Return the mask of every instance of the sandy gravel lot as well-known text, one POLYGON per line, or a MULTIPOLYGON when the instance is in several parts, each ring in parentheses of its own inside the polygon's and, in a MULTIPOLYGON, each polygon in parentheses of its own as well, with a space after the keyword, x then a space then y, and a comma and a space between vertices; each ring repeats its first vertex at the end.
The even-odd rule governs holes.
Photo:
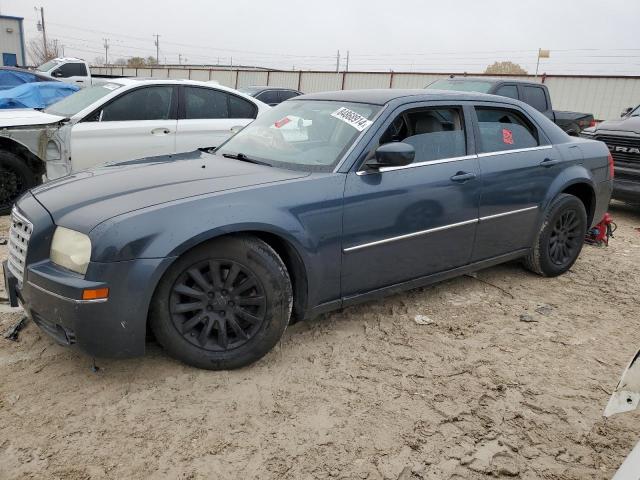
MULTIPOLYGON (((30 323, 15 343, 0 337, 0 479, 123 479, 127 478, 182 479, 310 479, 314 478, 411 479, 477 479, 503 477, 558 479, 608 479, 640 437, 640 412, 605 420, 600 416, 626 362, 640 345, 639 315, 640 255, 640 209, 617 205, 611 209, 619 228, 610 248, 587 247, 571 272, 557 279, 542 279, 513 264, 478 272, 477 278, 468 276, 349 309, 289 329, 279 347, 254 366, 239 371, 215 373, 195 370, 170 359, 152 342, 145 358, 123 361, 99 360, 100 372, 92 372, 90 358, 59 346, 30 323), (432 322, 422 326, 414 321, 416 315, 427 316, 432 322)), ((0 304, 0 331, 5 332, 22 315, 0 304)), ((0 237, 6 236, 7 216, 0 219, 0 237)), ((0 247, 0 258, 6 257, 6 247, 0 247)))

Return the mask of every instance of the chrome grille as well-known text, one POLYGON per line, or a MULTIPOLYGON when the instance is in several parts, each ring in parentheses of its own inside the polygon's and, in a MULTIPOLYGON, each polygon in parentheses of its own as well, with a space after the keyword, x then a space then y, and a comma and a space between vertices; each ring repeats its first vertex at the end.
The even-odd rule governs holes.
POLYGON ((23 282, 24 272, 26 265, 26 259, 29 240, 33 230, 32 224, 14 209, 11 214, 11 225, 9 234, 8 251, 8 269, 17 277, 20 288, 23 282))

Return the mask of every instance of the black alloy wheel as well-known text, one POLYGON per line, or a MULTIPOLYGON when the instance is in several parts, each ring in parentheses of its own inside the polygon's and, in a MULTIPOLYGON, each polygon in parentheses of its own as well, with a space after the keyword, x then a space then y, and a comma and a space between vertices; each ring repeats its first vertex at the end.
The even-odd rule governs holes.
POLYGON ((565 210, 554 223, 549 239, 549 256, 553 263, 561 267, 565 265, 576 257, 576 253, 581 247, 584 240, 583 223, 579 220, 577 211, 572 210, 565 210))
POLYGON ((285 264, 272 247, 260 239, 248 235, 238 234, 218 238, 202 244, 186 252, 173 262, 160 281, 154 293, 149 314, 149 322, 156 339, 173 357, 193 366, 213 370, 240 368, 258 360, 270 351, 279 341, 289 323, 293 302, 292 284, 285 264))
POLYGON ((187 341, 201 348, 213 351, 224 351, 236 348, 246 343, 260 330, 265 318, 266 300, 264 290, 260 282, 248 268, 235 261, 214 259, 200 262, 190 267, 179 276, 171 291, 170 308, 172 321, 176 328, 187 341))

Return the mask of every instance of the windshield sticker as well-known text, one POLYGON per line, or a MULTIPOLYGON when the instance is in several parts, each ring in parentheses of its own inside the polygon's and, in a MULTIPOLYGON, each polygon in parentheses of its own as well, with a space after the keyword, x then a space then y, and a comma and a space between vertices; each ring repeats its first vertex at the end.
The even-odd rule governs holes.
POLYGON ((350 125, 356 129, 361 132, 373 123, 372 121, 361 115, 345 107, 341 107, 341 108, 331 114, 331 116, 340 120, 350 125))
POLYGON ((109 90, 113 91, 121 87, 119 86, 121 85, 117 84, 109 83, 111 84, 107 84, 101 85, 105 88, 109 90))
POLYGON ((280 128, 287 124, 291 122, 291 118, 290 120, 289 117, 284 117, 284 118, 280 120, 275 122, 274 125, 276 128, 280 128))
POLYGON ((503 143, 505 144, 512 145, 514 144, 513 135, 512 131, 508 129, 503 128, 502 131, 503 143))

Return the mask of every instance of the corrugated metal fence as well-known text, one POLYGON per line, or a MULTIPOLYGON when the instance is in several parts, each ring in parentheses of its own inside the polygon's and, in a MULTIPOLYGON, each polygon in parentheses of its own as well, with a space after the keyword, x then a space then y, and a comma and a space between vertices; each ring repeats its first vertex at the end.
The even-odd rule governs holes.
MULTIPOLYGON (((313 71, 272 71, 204 68, 200 67, 140 68, 109 67, 92 69, 93 74, 119 76, 186 79, 206 81, 214 80, 223 85, 235 88, 253 85, 265 85, 292 88, 308 93, 346 89, 387 88, 422 88, 438 78, 445 78, 451 74, 436 74, 385 72, 342 72, 338 73, 313 71)), ((624 108, 640 104, 640 77, 604 76, 557 76, 552 75, 536 78, 532 76, 518 76, 517 78, 544 82, 550 90, 555 110, 568 110, 591 113, 598 119, 616 119, 624 108)))

